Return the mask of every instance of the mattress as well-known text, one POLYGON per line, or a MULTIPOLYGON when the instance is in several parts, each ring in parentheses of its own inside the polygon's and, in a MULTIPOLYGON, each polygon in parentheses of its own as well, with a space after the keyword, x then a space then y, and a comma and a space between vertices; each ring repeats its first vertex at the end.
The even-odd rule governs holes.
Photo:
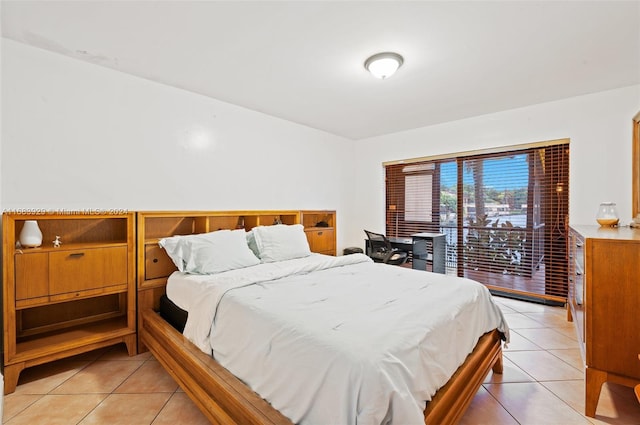
POLYGON ((203 296, 207 289, 206 282, 211 279, 211 275, 201 275, 191 274, 175 271, 168 279, 168 283, 166 287, 166 295, 174 304, 183 310, 188 312, 192 309, 193 304, 203 296))
POLYGON ((162 318, 170 324, 177 330, 181 333, 183 332, 187 319, 188 315, 187 311, 183 310, 171 301, 166 295, 162 295, 160 299, 159 313, 162 318))
POLYGON ((394 423, 402 424, 423 423, 423 413, 426 403, 462 363, 483 333, 498 328, 508 339, 508 326, 485 286, 466 279, 375 263, 362 254, 339 257, 329 257, 315 254, 308 258, 255 266, 234 273, 194 278, 176 273, 170 277, 166 294, 178 294, 176 303, 189 312, 184 334, 202 350, 211 353, 216 360, 294 422, 304 424, 348 423, 369 424, 394 423))

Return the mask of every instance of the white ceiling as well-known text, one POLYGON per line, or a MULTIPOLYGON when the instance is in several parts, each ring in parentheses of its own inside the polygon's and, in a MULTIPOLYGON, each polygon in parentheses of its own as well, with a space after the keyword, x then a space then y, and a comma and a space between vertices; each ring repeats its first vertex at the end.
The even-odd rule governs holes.
POLYGON ((640 1, 443 1, 439 2, 293 1, 289 2, 257 1, 2 1, 2 36, 14 40, 197 93, 352 139, 359 139, 599 91, 640 84, 640 1), (365 58, 382 51, 396 51, 406 60, 396 75, 387 80, 376 80, 363 69, 365 58))

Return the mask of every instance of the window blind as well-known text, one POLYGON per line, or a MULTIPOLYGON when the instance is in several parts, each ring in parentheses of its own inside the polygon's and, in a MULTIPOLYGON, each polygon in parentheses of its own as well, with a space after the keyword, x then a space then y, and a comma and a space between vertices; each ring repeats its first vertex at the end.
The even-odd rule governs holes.
POLYGON ((474 279, 483 283, 495 291, 532 296, 564 302, 567 292, 567 252, 569 149, 568 141, 564 140, 557 143, 481 153, 469 153, 385 165, 386 177, 386 234, 405 238, 417 232, 440 232, 446 235, 446 253, 447 273, 474 279))

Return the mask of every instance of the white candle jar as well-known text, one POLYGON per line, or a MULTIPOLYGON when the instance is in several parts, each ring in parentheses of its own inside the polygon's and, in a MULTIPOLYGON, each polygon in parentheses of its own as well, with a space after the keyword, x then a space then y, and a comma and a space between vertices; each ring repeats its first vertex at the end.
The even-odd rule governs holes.
POLYGON ((604 202, 600 204, 596 219, 599 224, 604 227, 613 227, 618 225, 619 219, 616 204, 612 202, 604 202))

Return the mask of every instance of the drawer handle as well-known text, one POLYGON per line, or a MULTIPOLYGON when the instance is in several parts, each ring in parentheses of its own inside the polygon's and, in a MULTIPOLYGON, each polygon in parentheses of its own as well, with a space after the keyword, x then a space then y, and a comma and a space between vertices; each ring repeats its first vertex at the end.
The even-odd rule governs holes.
POLYGON ((154 263, 158 263, 159 260, 156 258, 155 258, 151 261, 154 263))
POLYGON ((86 254, 82 253, 71 253, 70 255, 69 253, 69 258, 80 258, 84 256, 86 254))
POLYGON ((576 271, 576 275, 578 276, 582 276, 583 273, 579 271, 576 271))
POLYGON ((576 247, 581 248, 583 247, 583 244, 581 243, 576 243, 576 247))
POLYGON ((316 235, 320 236, 324 233, 321 231, 320 231, 316 233, 318 234, 316 235))

